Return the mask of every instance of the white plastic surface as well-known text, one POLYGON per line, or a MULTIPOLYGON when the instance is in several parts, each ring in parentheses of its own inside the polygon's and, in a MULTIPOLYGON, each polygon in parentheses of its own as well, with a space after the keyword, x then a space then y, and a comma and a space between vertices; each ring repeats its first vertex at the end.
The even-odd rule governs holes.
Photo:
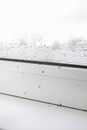
POLYGON ((0 61, 1 62, 0 67, 0 92, 3 93, 9 94, 22 97, 38 100, 47 102, 51 103, 60 104, 67 106, 68 106, 81 109, 87 109, 87 71, 86 69, 70 68, 61 67, 46 65, 41 65, 25 63, 12 62, 4 61, 0 61))
POLYGON ((41 103, 34 102, 22 99, 15 98, 7 96, 4 96, 0 94, 0 129, 3 130, 59 130, 57 129, 62 130, 87 130, 87 113, 63 108, 54 106, 41 103))

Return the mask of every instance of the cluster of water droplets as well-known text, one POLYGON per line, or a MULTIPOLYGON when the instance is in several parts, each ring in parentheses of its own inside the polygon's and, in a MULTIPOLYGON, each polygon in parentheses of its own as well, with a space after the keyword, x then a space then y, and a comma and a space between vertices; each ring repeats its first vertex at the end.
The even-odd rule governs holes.
POLYGON ((44 37, 40 36, 36 36, 27 41, 26 39, 22 38, 17 39, 13 41, 7 43, 2 41, 0 43, 0 57, 3 58, 21 59, 26 60, 42 61, 51 62, 56 62, 76 64, 80 64, 87 65, 87 41, 83 38, 71 39, 67 41, 68 42, 62 44, 58 41, 54 39, 54 41, 52 41, 51 45, 49 44, 45 44, 50 41, 44 40, 44 37))

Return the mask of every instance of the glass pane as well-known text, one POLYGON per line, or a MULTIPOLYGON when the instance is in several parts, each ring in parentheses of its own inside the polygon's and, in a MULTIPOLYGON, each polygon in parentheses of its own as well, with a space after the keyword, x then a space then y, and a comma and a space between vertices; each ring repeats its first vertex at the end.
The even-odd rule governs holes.
POLYGON ((0 57, 7 58, 18 59, 31 60, 40 61, 62 63, 74 64, 87 65, 87 4, 86 0, 34 0, 1 0, 0 3, 0 57))

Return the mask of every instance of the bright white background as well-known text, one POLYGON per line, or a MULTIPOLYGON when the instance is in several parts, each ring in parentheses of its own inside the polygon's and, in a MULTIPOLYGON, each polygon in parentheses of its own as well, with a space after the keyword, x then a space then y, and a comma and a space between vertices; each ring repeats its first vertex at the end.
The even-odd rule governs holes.
POLYGON ((18 36, 22 36, 30 38, 32 34, 44 35, 52 37, 62 42, 64 42, 70 38, 75 37, 87 37, 87 12, 87 4, 86 0, 0 0, 0 39, 3 40, 9 40, 18 36))

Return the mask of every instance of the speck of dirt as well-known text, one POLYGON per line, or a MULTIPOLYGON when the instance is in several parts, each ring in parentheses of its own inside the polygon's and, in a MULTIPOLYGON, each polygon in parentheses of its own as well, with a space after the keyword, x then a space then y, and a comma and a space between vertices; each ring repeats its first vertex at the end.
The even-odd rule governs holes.
POLYGON ((28 93, 24 92, 24 96, 25 95, 28 93))
POLYGON ((38 87, 41 88, 40 84, 38 87))
POLYGON ((59 66, 56 68, 60 69, 63 67, 59 66))
POLYGON ((19 68, 19 66, 16 67, 19 68))
POLYGON ((60 103, 60 106, 62 106, 62 103, 60 103))
POLYGON ((51 105, 48 105, 48 107, 51 107, 51 105))
POLYGON ((41 72, 44 73, 44 71, 41 72))

